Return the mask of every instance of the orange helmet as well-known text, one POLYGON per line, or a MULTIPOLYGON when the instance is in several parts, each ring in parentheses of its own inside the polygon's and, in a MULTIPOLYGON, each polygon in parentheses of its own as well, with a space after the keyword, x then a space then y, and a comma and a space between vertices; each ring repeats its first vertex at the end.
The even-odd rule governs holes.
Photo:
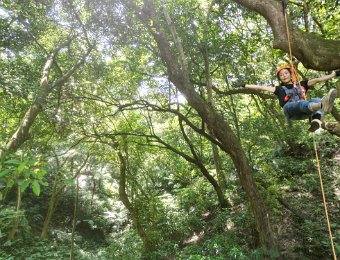
POLYGON ((280 65, 282 66, 277 67, 276 72, 276 76, 278 76, 279 72, 284 69, 288 69, 290 72, 290 67, 286 65, 280 65))

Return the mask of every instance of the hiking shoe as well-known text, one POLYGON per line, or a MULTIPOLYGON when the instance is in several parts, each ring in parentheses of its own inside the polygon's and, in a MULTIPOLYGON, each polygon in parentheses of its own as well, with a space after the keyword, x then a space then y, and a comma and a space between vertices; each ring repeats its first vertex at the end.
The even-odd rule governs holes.
POLYGON ((322 108, 325 113, 330 113, 332 110, 334 102, 337 96, 337 90, 335 89, 331 89, 326 96, 323 97, 321 101, 322 105, 322 108))
POLYGON ((310 128, 307 130, 310 132, 314 132, 320 128, 322 124, 322 121, 318 119, 313 119, 310 124, 310 128))

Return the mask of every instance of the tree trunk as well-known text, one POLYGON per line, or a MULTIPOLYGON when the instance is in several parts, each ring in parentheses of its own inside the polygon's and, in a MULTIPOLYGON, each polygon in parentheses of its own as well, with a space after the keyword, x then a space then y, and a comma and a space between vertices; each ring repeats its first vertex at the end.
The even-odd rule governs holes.
POLYGON ((93 185, 91 193, 93 194, 91 194, 90 209, 90 214, 92 214, 94 201, 94 196, 96 192, 97 184, 96 179, 95 181, 94 176, 92 176, 92 181, 93 185))
POLYGON ((43 71, 43 75, 37 95, 33 103, 28 110, 25 115, 16 131, 12 136, 6 146, 7 150, 14 152, 28 139, 29 135, 29 130, 38 114, 41 110, 45 102, 48 95, 52 91, 50 84, 48 83, 48 79, 51 68, 55 57, 59 49, 56 49, 50 56, 45 64, 43 71))
MULTIPOLYGON (((49 83, 49 77, 52 67, 52 66, 55 61, 56 56, 60 50, 62 48, 68 45, 72 39, 71 37, 69 40, 58 47, 50 54, 44 66, 40 83, 40 85, 37 91, 37 95, 33 103, 30 107, 21 121, 19 126, 6 145, 6 149, 11 152, 15 152, 29 137, 29 133, 30 129, 34 122, 37 116, 42 109, 44 104, 47 102, 47 98, 53 89, 60 87, 68 80, 81 65, 85 62, 85 58, 89 55, 93 47, 91 46, 88 50, 83 56, 69 71, 52 83, 49 83)), ((4 154, 2 150, 0 150, 0 156, 1 158, 4 154)))
POLYGON ((186 98, 188 102, 198 113, 206 124, 211 132, 221 143, 221 149, 230 155, 238 172, 241 184, 253 209, 256 225, 259 235, 261 245, 271 249, 276 249, 275 240, 271 228, 269 220, 269 216, 266 205, 261 197, 252 175, 252 170, 239 141, 233 132, 231 128, 217 112, 198 95, 191 82, 186 69, 183 65, 183 62, 179 62, 173 54, 169 43, 163 35, 160 28, 160 24, 156 16, 156 11, 152 2, 148 0, 144 0, 144 7, 141 11, 132 1, 128 1, 128 5, 134 9, 137 15, 148 29, 153 36, 159 48, 161 57, 166 65, 167 71, 169 78, 179 90, 186 98))
POLYGON ((185 132, 183 126, 182 121, 179 117, 179 122, 182 134, 183 134, 184 138, 190 149, 193 155, 194 159, 194 164, 197 165, 203 175, 209 182, 213 187, 217 195, 219 203, 221 208, 224 208, 231 207, 230 203, 227 200, 224 195, 223 191, 216 180, 215 179, 208 171, 199 157, 196 152, 193 146, 185 132))
POLYGON ((8 235, 8 239, 11 241, 14 241, 16 233, 17 233, 19 225, 19 221, 20 215, 19 217, 21 202, 21 193, 20 186, 18 186, 17 198, 16 213, 14 223, 12 228, 8 235))
MULTIPOLYGON (((222 164, 217 145, 213 143, 211 143, 213 154, 214 161, 216 172, 216 174, 219 186, 223 194, 226 190, 227 185, 225 176, 224 176, 222 168, 222 164)), ((212 80, 211 76, 209 59, 208 54, 209 53, 207 43, 205 43, 204 46, 203 54, 205 66, 206 83, 207 87, 208 104, 210 104, 214 108, 214 104, 212 96, 212 80)), ((211 8, 210 7, 207 17, 209 17, 210 12, 211 8)), ((206 33, 205 31, 204 35, 205 37, 206 33)), ((213 0, 212 5, 214 2, 213 0)), ((206 19, 209 20, 209 18, 206 19)))
POLYGON ((71 238, 71 243, 70 256, 70 260, 74 260, 74 243, 75 231, 77 223, 77 210, 79 195, 79 179, 77 176, 76 181, 76 190, 74 206, 73 222, 71 238))
POLYGON ((136 227, 137 232, 141 239, 143 243, 146 253, 152 252, 154 250, 154 246, 149 240, 147 234, 142 225, 140 221, 136 211, 134 207, 130 201, 126 192, 126 161, 124 157, 120 151, 119 150, 118 154, 120 162, 120 169, 119 190, 119 197, 122 202, 129 212, 131 216, 133 222, 136 227))
POLYGON ((40 240, 46 239, 49 225, 56 208, 58 201, 59 197, 59 193, 57 192, 57 188, 58 176, 56 176, 54 181, 51 198, 49 202, 49 205, 47 214, 45 218, 40 236, 40 240))
MULTIPOLYGON (((338 69, 340 68, 340 40, 327 40, 320 37, 311 32, 304 32, 292 23, 288 16, 288 24, 291 41, 292 54, 299 60, 301 61, 306 68, 322 71, 326 71, 338 69)), ((273 47, 288 52, 288 44, 283 9, 281 1, 275 0, 235 0, 233 1, 249 9, 258 13, 267 20, 273 31, 274 39, 273 47)))
MULTIPOLYGON (((68 185, 64 184, 59 187, 58 188, 60 178, 61 177, 57 175, 55 178, 52 191, 51 198, 49 204, 48 212, 47 213, 43 224, 42 231, 40 237, 41 241, 47 237, 48 228, 56 208, 59 200, 60 196, 68 185)), ((88 161, 90 155, 88 151, 85 159, 84 160, 83 164, 79 167, 71 179, 78 179, 82 171, 85 167, 88 161)), ((58 169, 59 167, 59 163, 57 163, 58 165, 58 169)))
POLYGON ((213 144, 212 145, 213 152, 215 165, 216 169, 216 172, 218 183, 223 193, 227 190, 227 184, 226 177, 224 174, 222 166, 222 160, 219 154, 219 151, 217 145, 213 144))

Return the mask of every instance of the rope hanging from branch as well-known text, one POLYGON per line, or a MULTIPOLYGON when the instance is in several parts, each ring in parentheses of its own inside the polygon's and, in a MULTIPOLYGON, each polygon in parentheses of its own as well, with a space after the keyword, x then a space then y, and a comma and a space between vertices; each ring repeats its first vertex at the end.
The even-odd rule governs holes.
MULTIPOLYGON (((314 148, 317 166, 317 168, 319 176, 321 189, 325 214, 328 228, 330 240, 332 248, 334 260, 338 260, 337 259, 333 238, 331 228, 331 224, 329 219, 327 206, 324 189, 323 184, 321 171, 320 167, 320 163, 318 157, 318 153, 315 138, 315 133, 313 133, 313 138, 314 148)), ((289 30, 287 14, 286 12, 287 6, 287 2, 284 0, 282 0, 282 4, 285 21, 285 25, 286 29, 288 45, 289 55, 289 60, 292 77, 293 82, 299 84, 300 84, 298 74, 293 63, 293 59, 291 46, 291 42, 289 30)))
POLYGON ((318 157, 318 153, 315 138, 315 133, 313 133, 313 139, 315 155, 318 173, 319 175, 321 190, 325 214, 328 227, 328 230, 332 248, 334 260, 337 260, 337 258, 334 243, 331 228, 331 224, 329 219, 327 206, 324 189, 323 186, 322 173, 321 175, 320 163, 318 157))

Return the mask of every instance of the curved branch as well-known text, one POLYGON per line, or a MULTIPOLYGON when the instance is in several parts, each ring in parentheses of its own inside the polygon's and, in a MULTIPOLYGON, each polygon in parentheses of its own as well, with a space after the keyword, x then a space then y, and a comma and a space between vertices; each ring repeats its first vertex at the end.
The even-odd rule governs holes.
MULTIPOLYGON (((53 88, 62 86, 75 72, 85 61, 86 58, 93 48, 91 45, 88 50, 78 62, 65 74, 58 79, 52 84, 49 81, 49 76, 55 59, 59 51, 64 47, 68 45, 74 38, 69 38, 66 42, 55 48, 49 56, 44 66, 41 79, 36 98, 25 114, 18 127, 15 133, 11 137, 6 145, 6 149, 14 153, 29 137, 29 132, 31 127, 35 121, 36 118, 41 111, 44 105, 47 101, 49 95, 53 89, 53 88)), ((0 157, 3 157, 3 152, 0 150, 0 157)))
MULTIPOLYGON (((312 33, 305 32, 300 29, 288 18, 289 29, 290 33, 292 52, 293 55, 301 61, 306 68, 308 68, 322 71, 333 70, 340 68, 340 40, 326 40, 312 33)), ((272 29, 274 37, 273 47, 288 52, 288 45, 285 25, 285 21, 281 1, 275 0, 235 0, 233 1, 249 9, 258 13, 266 19, 272 29)))
POLYGON ((214 178, 209 172, 199 157, 192 143, 189 138, 185 132, 183 125, 183 123, 181 119, 179 119, 179 123, 182 134, 191 151, 192 155, 194 156, 195 162, 195 163, 200 170, 201 172, 213 187, 217 195, 221 208, 226 208, 231 207, 230 203, 227 201, 223 194, 223 192, 217 181, 214 178))
POLYGON ((218 89, 215 87, 213 87, 213 90, 218 94, 222 96, 225 96, 237 94, 243 94, 256 95, 262 98, 263 99, 276 99, 275 95, 273 94, 268 94, 260 92, 257 90, 242 88, 238 89, 234 89, 225 91, 222 91, 218 89))
POLYGON ((86 59, 94 47, 93 45, 92 45, 77 63, 65 74, 58 79, 52 84, 52 88, 58 87, 64 84, 75 72, 75 71, 79 69, 79 67, 83 65, 86 59))
POLYGON ((127 104, 120 105, 114 104, 112 105, 117 105, 118 109, 115 113, 110 115, 110 116, 114 116, 119 112, 122 110, 131 110, 143 108, 149 108, 157 112, 162 112, 171 113, 177 116, 182 120, 196 132, 201 135, 214 144, 219 145, 217 146, 222 147, 222 144, 218 140, 208 133, 203 130, 205 129, 202 129, 194 125, 187 117, 176 110, 168 108, 163 108, 156 105, 152 104, 145 100, 137 100, 137 101, 127 104))
POLYGON ((187 100, 190 106, 194 108, 206 124, 211 132, 221 143, 221 149, 230 155, 238 172, 241 184, 244 189, 251 204, 253 211, 261 245, 271 249, 276 249, 275 241, 271 229, 267 208, 259 192, 252 174, 252 170, 249 164, 248 160, 240 143, 230 126, 210 105, 205 102, 195 90, 188 75, 181 69, 180 64, 173 52, 170 42, 167 41, 161 29, 161 24, 157 22, 157 11, 152 0, 144 0, 144 5, 142 10, 131 0, 120 1, 124 5, 134 10, 136 15, 148 30, 156 42, 162 59, 166 66, 170 81, 175 85, 187 100), (152 20, 152 26, 149 24, 152 20))
POLYGON ((118 150, 118 155, 120 163, 120 168, 119 189, 119 197, 120 199, 131 215, 133 221, 136 226, 136 227, 138 234, 142 240, 144 245, 146 249, 150 249, 152 246, 148 238, 146 231, 143 226, 140 220, 136 209, 131 202, 126 191, 126 182, 127 163, 125 158, 122 153, 118 150))

